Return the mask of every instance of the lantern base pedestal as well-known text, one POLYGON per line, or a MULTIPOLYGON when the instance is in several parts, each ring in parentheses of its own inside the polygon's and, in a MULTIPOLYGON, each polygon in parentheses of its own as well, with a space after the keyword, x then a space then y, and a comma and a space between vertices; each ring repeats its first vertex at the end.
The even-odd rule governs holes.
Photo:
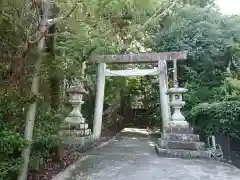
POLYGON ((61 129, 59 132, 59 134, 62 139, 64 145, 71 145, 75 147, 77 147, 76 151, 81 152, 83 152, 93 147, 94 145, 94 143, 93 138, 91 133, 91 129, 88 129, 88 124, 86 123, 70 124, 65 122, 63 123, 62 123, 60 127, 61 129))
POLYGON ((155 145, 155 149, 158 155, 161 156, 173 157, 190 158, 211 158, 211 156, 210 152, 206 150, 205 145, 206 144, 202 142, 201 143, 198 135, 194 134, 193 128, 189 128, 189 123, 186 121, 170 121, 164 131, 162 138, 159 138, 157 144, 155 145))
POLYGON ((190 129, 189 124, 188 122, 184 120, 185 121, 170 121, 167 126, 166 128, 165 126, 165 132, 168 133, 175 133, 188 134, 192 134, 193 132, 193 128, 191 128, 190 129))
POLYGON ((82 104, 83 106, 84 101, 82 101, 83 95, 88 93, 84 90, 82 83, 79 84, 74 86, 72 86, 68 89, 69 97, 69 102, 72 106, 73 108, 64 121, 60 126, 60 130, 59 134, 63 141, 64 146, 65 145, 73 145, 79 147, 80 151, 84 151, 89 145, 92 141, 91 129, 88 128, 88 124, 83 116, 81 112, 82 104))
MULTIPOLYGON (((70 149, 78 152, 85 152, 85 151, 94 147, 94 143, 92 135, 86 136, 67 136, 67 135, 65 136, 63 135, 61 136, 63 143, 61 144, 69 146, 70 149)), ((63 132, 60 134, 64 134, 63 132)))
POLYGON ((83 146, 87 143, 91 141, 92 141, 92 137, 90 136, 80 137, 67 136, 63 137, 63 144, 69 145, 70 144, 76 144, 74 145, 79 144, 81 146, 83 146))

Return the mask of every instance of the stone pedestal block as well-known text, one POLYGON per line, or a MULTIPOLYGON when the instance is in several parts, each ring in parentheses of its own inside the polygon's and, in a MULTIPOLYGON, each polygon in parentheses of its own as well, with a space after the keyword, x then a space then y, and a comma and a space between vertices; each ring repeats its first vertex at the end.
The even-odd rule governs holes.
POLYGON ((201 141, 199 139, 199 135, 193 134, 186 134, 170 133, 166 133, 164 134, 163 135, 163 139, 169 141, 177 141, 186 142, 190 142, 194 141, 197 142, 201 141))
POLYGON ((160 148, 157 146, 155 146, 155 149, 157 153, 160 157, 175 157, 191 159, 192 158, 196 158, 211 159, 211 153, 208 151, 196 151, 190 150, 174 149, 164 149, 160 148))
POLYGON ((199 141, 199 136, 193 133, 193 129, 189 127, 189 125, 187 121, 171 121, 168 125, 165 132, 162 137, 162 138, 158 139, 157 144, 155 147, 156 153, 160 156, 174 157, 189 158, 211 158, 211 156, 210 152, 206 151, 205 144, 205 143, 199 141))
POLYGON ((205 143, 201 142, 191 141, 185 142, 187 141, 173 141, 162 139, 160 139, 158 144, 159 144, 160 149, 161 148, 168 149, 176 149, 193 150, 203 150, 204 152, 205 148, 205 143))

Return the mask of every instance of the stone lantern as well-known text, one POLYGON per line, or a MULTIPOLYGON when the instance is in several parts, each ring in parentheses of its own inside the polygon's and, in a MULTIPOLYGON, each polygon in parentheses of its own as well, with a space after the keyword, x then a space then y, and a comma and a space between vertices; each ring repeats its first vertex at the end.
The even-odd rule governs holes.
POLYGON ((185 117, 183 116, 181 112, 181 108, 185 105, 185 103, 182 98, 183 94, 187 92, 187 89, 178 87, 174 88, 170 88, 168 92, 169 96, 170 94, 171 99, 170 106, 172 107, 173 111, 173 113, 171 119, 173 121, 185 121, 185 117))
POLYGON ((64 136, 65 143, 68 144, 79 144, 84 145, 85 138, 91 136, 91 129, 88 128, 88 123, 87 125, 86 121, 81 112, 81 107, 84 102, 82 100, 84 94, 87 94, 82 85, 82 84, 79 85, 70 87, 67 92, 69 93, 69 101, 73 108, 71 112, 69 114, 65 119, 63 123, 61 131, 61 135, 64 136))
POLYGON ((185 105, 185 102, 183 100, 183 94, 187 92, 187 89, 179 87, 178 85, 177 74, 177 61, 175 60, 173 60, 173 87, 169 89, 168 93, 170 97, 171 101, 170 100, 170 105, 173 111, 173 113, 171 117, 171 120, 168 125, 168 129, 169 127, 171 132, 172 130, 172 128, 180 128, 187 129, 189 128, 189 124, 185 119, 185 118, 181 112, 181 108, 185 105))
POLYGON ((181 132, 185 132, 189 130, 189 124, 185 119, 185 118, 181 112, 181 108, 185 105, 185 102, 183 100, 183 94, 187 92, 187 89, 179 87, 178 85, 177 74, 177 60, 173 60, 173 87, 168 90, 168 94, 169 94, 171 100, 170 103, 169 103, 173 111, 173 113, 171 117, 171 121, 168 123, 167 132, 172 132, 174 128, 175 130, 173 131, 180 130, 181 132))

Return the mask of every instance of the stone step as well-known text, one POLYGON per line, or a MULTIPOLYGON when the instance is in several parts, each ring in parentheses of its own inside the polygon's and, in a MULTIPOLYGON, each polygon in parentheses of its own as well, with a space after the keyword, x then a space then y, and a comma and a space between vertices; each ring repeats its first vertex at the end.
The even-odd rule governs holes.
POLYGON ((211 153, 208 151, 198 151, 188 150, 172 149, 164 149, 160 148, 157 146, 155 146, 155 150, 158 155, 158 156, 163 157, 174 157, 185 158, 189 159, 198 158, 211 159, 211 153))
POLYGON ((165 133, 163 138, 164 140, 173 141, 189 142, 195 141, 198 142, 200 141, 199 136, 200 135, 192 134, 185 134, 169 133, 165 133))
POLYGON ((78 144, 83 145, 90 142, 93 142, 93 138, 90 134, 90 136, 80 137, 76 137, 68 136, 62 137, 63 141, 63 144, 78 144))
POLYGON ((129 122, 124 122, 124 124, 133 124, 131 123, 136 124, 137 123, 138 124, 143 122, 135 121, 137 122, 133 121, 127 121, 129 122))
POLYGON ((146 129, 132 128, 124 128, 119 134, 120 136, 125 137, 149 137, 150 131, 149 133, 146 129))
POLYGON ((158 144, 160 148, 167 149, 175 149, 192 150, 196 150, 203 151, 207 148, 205 148, 205 143, 201 142, 192 141, 192 142, 174 141, 163 140, 159 140, 158 144))
POLYGON ((128 122, 130 123, 122 123, 125 125, 141 125, 142 123, 128 122))
POLYGON ((140 123, 131 122, 129 123, 124 123, 123 126, 127 128, 135 128, 133 127, 143 128, 146 126, 140 122, 140 123))
POLYGON ((142 123, 124 123, 124 125, 140 125, 142 123))

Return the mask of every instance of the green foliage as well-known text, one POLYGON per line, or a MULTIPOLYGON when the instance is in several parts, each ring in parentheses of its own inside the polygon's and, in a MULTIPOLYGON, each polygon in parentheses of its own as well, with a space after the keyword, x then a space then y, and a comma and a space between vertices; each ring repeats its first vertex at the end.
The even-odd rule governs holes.
MULTIPOLYGON (((148 51, 152 49, 157 52, 168 51, 188 50, 188 60, 179 68, 180 78, 180 84, 184 84, 190 91, 185 95, 186 105, 185 110, 190 122, 199 124, 202 128, 206 126, 206 133, 210 134, 222 131, 236 137, 239 132, 233 128, 240 129, 238 123, 239 103, 231 100, 240 100, 239 71, 240 50, 239 45, 239 17, 229 18, 209 8, 201 8, 212 4, 214 0, 182 0, 173 8, 161 15, 173 1, 165 0, 152 0, 148 1, 130 0, 90 0, 88 1, 81 1, 71 15, 57 24, 56 54, 55 59, 46 57, 41 70, 41 83, 45 89, 40 91, 44 96, 35 96, 30 97, 27 83, 14 92, 12 87, 7 85, 7 91, 0 90, 0 175, 0 179, 15 180, 22 163, 20 158, 23 147, 28 143, 32 143, 30 168, 37 169, 42 165, 49 156, 51 152, 61 141, 58 136, 59 124, 60 119, 57 113, 52 111, 48 97, 51 90, 47 89, 46 82, 50 75, 60 80, 65 79, 68 85, 59 84, 55 86, 61 86, 62 95, 66 88, 76 79, 84 82, 89 95, 84 97, 83 113, 86 118, 91 123, 95 103, 96 65, 87 65, 84 78, 81 69, 82 62, 87 60, 91 54, 112 54, 130 52, 148 51), (29 104, 37 99, 38 103, 34 131, 33 142, 25 142, 23 133, 25 127, 26 111, 29 104), (150 23, 143 29, 143 25, 155 14, 154 23, 150 23), (226 79, 225 72, 230 63, 231 77, 226 79), (186 4, 195 6, 187 6, 180 8, 186 4)), ((32 78, 32 65, 35 61, 35 44, 29 48, 25 59, 16 60, 13 56, 17 55, 21 57, 24 43, 29 40, 34 40, 36 36, 36 26, 37 12, 23 1, 16 1, 10 0, 0 5, 0 44, 2 48, 0 55, 1 63, 0 82, 8 79, 18 62, 22 62, 26 71, 21 74, 26 80, 32 78)), ((114 104, 115 100, 120 101, 123 91, 127 98, 137 95, 144 96, 144 102, 147 106, 148 116, 154 124, 160 124, 160 102, 158 80, 154 77, 144 77, 118 78, 106 78, 105 102, 108 106, 114 104)), ((76 2, 61 0, 57 2, 60 9, 60 15, 67 14, 76 2)), ((121 69, 130 67, 132 65, 108 65, 114 69, 121 69)), ((68 110, 64 104, 64 110, 68 110)))
POLYGON ((22 108, 19 101, 16 101, 16 99, 20 100, 18 94, 17 96, 15 92, 1 92, 0 98, 0 137, 1 135, 0 142, 0 177, 3 179, 12 180, 16 178, 21 166, 21 153, 22 149, 27 142, 25 142, 22 135, 19 130, 19 125, 22 123, 16 124, 11 120, 16 120, 16 121, 20 120, 19 117, 23 117, 23 111, 21 111, 22 108))
MULTIPOLYGON (((22 164, 21 163, 21 159, 20 157, 22 149, 22 148, 28 143, 24 141, 23 136, 21 136, 21 134, 15 132, 7 129, 4 129, 0 131, 1 140, 0 138, 0 179, 13 180, 17 177, 19 171, 22 164)), ((1 121, 0 121, 1 123, 3 122, 1 121)))
POLYGON ((39 169, 41 165, 45 163, 46 159, 52 155, 51 152, 54 148, 59 146, 61 144, 61 140, 58 133, 61 120, 57 114, 52 112, 48 104, 44 103, 41 103, 38 110, 36 119, 35 128, 33 139, 32 150, 30 167, 34 169, 39 169))
POLYGON ((31 6, 29 2, 23 1, 8 0, 8 1, 1 0, 0 5, 0 46, 2 47, 0 51, 0 58, 1 60, 0 65, 1 69, 0 76, 0 83, 6 80, 8 76, 12 69, 13 62, 18 60, 14 59, 22 53, 23 49, 23 42, 24 44, 28 35, 31 34, 32 41, 36 36, 36 28, 31 24, 36 23, 35 15, 35 11, 29 7, 31 6))
POLYGON ((18 173, 21 168, 22 164, 21 154, 24 147, 28 143, 32 143, 32 150, 30 164, 30 168, 36 169, 38 170, 39 166, 44 164, 47 157, 49 157, 51 151, 54 147, 58 146, 61 141, 58 136, 59 122, 60 118, 57 118, 56 113, 51 112, 48 104, 39 101, 39 108, 36 116, 35 129, 34 133, 33 142, 25 142, 23 134, 24 130, 25 116, 25 110, 30 100, 21 97, 17 92, 11 91, 6 92, 2 91, 0 93, 0 158, 0 179, 9 180, 16 180, 18 173))
POLYGON ((226 88, 229 93, 233 96, 236 97, 236 96, 240 96, 240 80, 239 80, 235 78, 226 78, 225 83, 226 88))
POLYGON ((188 117, 189 122, 194 125, 201 128, 207 135, 215 135, 219 133, 223 133, 235 138, 240 138, 240 102, 236 101, 221 101, 223 102, 209 103, 203 103, 196 106, 192 109, 188 117))
POLYGON ((180 77, 185 80, 194 79, 198 80, 201 85, 211 87, 221 85, 224 78, 223 73, 232 57, 228 53, 231 47, 235 46, 235 42, 239 40, 239 34, 240 30, 236 23, 231 19, 220 14, 220 13, 207 8, 200 8, 188 6, 176 11, 176 14, 166 19, 163 31, 159 31, 155 37, 155 41, 153 47, 154 51, 175 51, 188 50, 188 58, 185 64, 188 66, 181 66, 180 77))
POLYGON ((185 112, 186 113, 194 107, 201 103, 206 102, 212 102, 214 101, 219 102, 225 100, 228 93, 224 86, 218 87, 214 87, 202 86, 197 83, 189 81, 185 83, 185 88, 189 89, 188 90, 188 92, 184 95, 184 99, 186 102, 186 104, 184 108, 185 112))
POLYGON ((202 8, 210 5, 210 6, 214 5, 215 0, 182 0, 183 3, 186 4, 192 5, 200 7, 202 7, 202 8))
POLYGON ((184 96, 186 103, 184 111, 188 121, 197 126, 207 134, 214 134, 223 132, 235 137, 240 137, 237 130, 239 121, 238 108, 239 93, 238 76, 239 70, 238 66, 239 58, 239 36, 240 30, 236 18, 230 18, 219 13, 209 8, 202 8, 190 6, 186 6, 177 10, 175 14, 166 18, 163 29, 157 26, 155 27, 153 36, 146 43, 155 51, 161 52, 166 51, 177 51, 188 50, 188 57, 185 63, 179 65, 179 80, 181 85, 186 87, 188 91, 184 96), (229 71, 231 78, 226 78, 226 71, 229 71))

